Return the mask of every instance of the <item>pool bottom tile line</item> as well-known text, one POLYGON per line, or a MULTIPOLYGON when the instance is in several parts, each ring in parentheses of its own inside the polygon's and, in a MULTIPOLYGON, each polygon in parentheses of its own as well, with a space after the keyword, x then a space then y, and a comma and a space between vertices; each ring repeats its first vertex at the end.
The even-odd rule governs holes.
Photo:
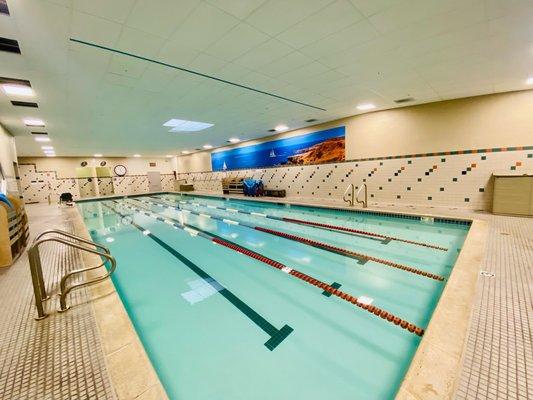
MULTIPOLYGON (((279 330, 228 289, 221 284, 215 279, 202 269, 162 240, 158 237, 141 226, 131 220, 130 224, 161 246, 180 261, 212 287, 221 295, 245 315, 255 324, 271 337, 263 344, 272 352, 294 329, 288 325, 285 325, 279 330)), ((121 213, 117 210, 105 204, 101 204, 123 218, 127 216, 121 213)))

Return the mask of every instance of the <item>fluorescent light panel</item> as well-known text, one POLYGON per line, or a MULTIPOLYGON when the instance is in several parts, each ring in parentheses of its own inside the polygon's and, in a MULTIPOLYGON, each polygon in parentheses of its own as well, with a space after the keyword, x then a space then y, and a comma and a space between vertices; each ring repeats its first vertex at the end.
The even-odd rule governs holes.
POLYGON ((279 125, 278 125, 274 128, 276 132, 281 132, 285 131, 289 129, 288 126, 281 124, 279 125))
POLYGON ((133 157, 138 158, 142 156, 139 154, 134 154, 133 157))
POLYGON ((97 153, 93 155, 94 157, 98 158, 103 157, 103 155, 99 153, 97 153))
POLYGON ((163 126, 173 128, 168 132, 195 132, 203 130, 214 126, 214 124, 206 123, 202 122, 192 121, 177 119, 171 119, 164 123, 163 126))
POLYGON ((533 76, 529 77, 528 77, 526 81, 526 84, 529 85, 533 85, 533 76))
POLYGON ((31 87, 23 85, 11 84, 4 84, 3 83, 2 88, 5 93, 9 95, 24 96, 34 96, 35 93, 31 87))
POLYGON ((232 143, 239 143, 240 141, 240 139, 238 138, 229 138, 229 142, 232 143))
POLYGON ((203 146, 204 149, 209 149, 213 148, 213 146, 209 144, 206 144, 204 145, 203 146))
POLYGON ((50 142, 51 140, 51 139, 45 136, 41 137, 35 137, 35 141, 38 142, 50 142))
POLYGON ((376 108, 376 106, 374 104, 370 103, 364 103, 366 104, 361 104, 356 107, 358 110, 363 111, 371 110, 376 108))
POLYGON ((23 121, 26 126, 30 126, 43 127, 45 126, 44 122, 41 120, 39 119, 27 118, 23 120, 23 121))

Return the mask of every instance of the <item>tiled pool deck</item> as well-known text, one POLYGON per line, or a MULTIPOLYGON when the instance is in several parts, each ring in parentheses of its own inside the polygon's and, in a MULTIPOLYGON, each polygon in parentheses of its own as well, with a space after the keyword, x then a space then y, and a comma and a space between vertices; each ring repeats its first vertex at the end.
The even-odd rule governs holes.
MULTIPOLYGON (((533 384, 527 380, 533 375, 531 324, 533 317, 532 285, 533 247, 533 218, 507 217, 461 210, 441 208, 384 206, 372 208, 390 211, 440 215, 459 218, 472 218, 488 221, 489 233, 482 269, 495 276, 480 276, 459 386, 456 399, 522 399, 533 398, 533 384)), ((70 295, 69 302, 75 305, 69 312, 62 314, 53 313, 47 320, 37 322, 33 318, 32 293, 27 256, 23 255, 12 267, 0 271, 0 399, 114 399, 115 395, 106 366, 106 359, 93 309, 88 301, 88 292, 82 289, 70 295)), ((53 227, 70 230, 72 226, 65 213, 56 206, 37 204, 27 206, 32 236, 45 229, 53 227)), ((77 252, 56 248, 43 251, 43 265, 55 266, 44 271, 48 282, 57 282, 67 264, 79 262, 81 258, 77 252)), ((151 397, 147 391, 129 398, 144 399, 151 397)))

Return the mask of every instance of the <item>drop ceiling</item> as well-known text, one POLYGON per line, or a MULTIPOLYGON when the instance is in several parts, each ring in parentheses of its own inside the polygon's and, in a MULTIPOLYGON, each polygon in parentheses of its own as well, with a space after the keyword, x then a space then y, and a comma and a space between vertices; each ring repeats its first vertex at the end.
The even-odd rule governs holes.
POLYGON ((22 121, 25 117, 43 119, 57 155, 82 156, 98 153, 111 156, 179 154, 181 150, 193 150, 207 144, 218 146, 226 144, 229 137, 250 139, 268 135, 274 126, 285 123, 291 129, 311 125, 305 120, 316 119, 321 122, 360 113, 355 107, 362 103, 374 103, 378 110, 401 106, 394 101, 412 96, 414 104, 506 91, 527 89, 526 80, 533 71, 533 2, 529 0, 289 0, 39 0, 8 0, 10 16, 0 14, 0 37, 18 40, 22 54, 0 52, 0 76, 31 81, 35 97, 8 96, 0 90, 0 122, 15 136, 19 155, 43 155, 40 147, 22 121), (324 109, 320 110, 151 62, 74 42, 70 38, 76 39, 212 76, 324 109), (171 133, 162 125, 171 118, 215 124, 211 128, 191 133, 171 133), (38 102, 38 108, 14 107, 10 101, 38 102))

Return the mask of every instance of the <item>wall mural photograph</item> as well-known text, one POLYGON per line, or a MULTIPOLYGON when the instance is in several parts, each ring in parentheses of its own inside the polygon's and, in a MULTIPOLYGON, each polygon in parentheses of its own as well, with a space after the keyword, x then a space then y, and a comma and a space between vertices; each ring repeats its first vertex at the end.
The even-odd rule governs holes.
POLYGON ((256 168, 278 166, 319 164, 329 162, 339 162, 345 160, 345 127, 342 126, 303 135, 234 148, 229 150, 211 153, 212 171, 220 171, 247 168, 256 168))

